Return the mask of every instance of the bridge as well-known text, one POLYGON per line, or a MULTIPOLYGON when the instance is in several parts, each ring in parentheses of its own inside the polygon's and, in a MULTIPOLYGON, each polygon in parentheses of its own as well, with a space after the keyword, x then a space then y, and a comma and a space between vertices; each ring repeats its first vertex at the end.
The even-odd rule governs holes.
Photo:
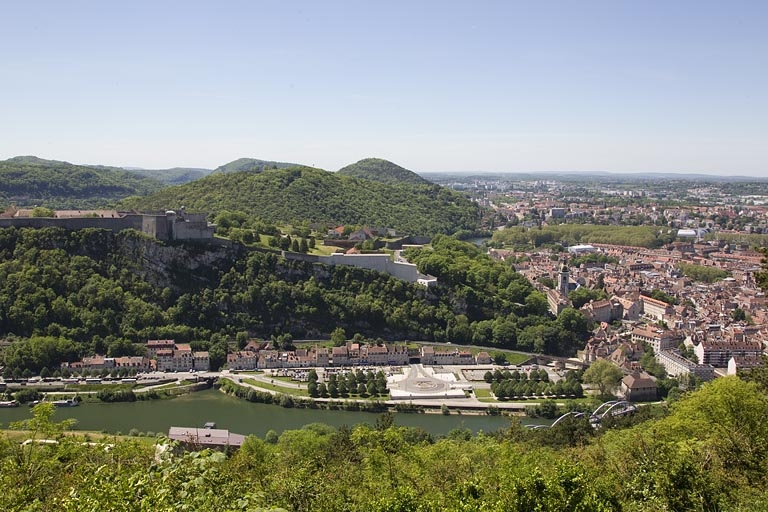
POLYGON ((593 427, 598 428, 604 417, 613 417, 625 415, 633 413, 638 410, 637 406, 632 402, 621 400, 616 400, 603 403, 591 413, 583 412, 571 411, 562 415, 553 422, 551 426, 539 425, 532 427, 537 429, 544 428, 551 428, 568 418, 587 418, 593 427))

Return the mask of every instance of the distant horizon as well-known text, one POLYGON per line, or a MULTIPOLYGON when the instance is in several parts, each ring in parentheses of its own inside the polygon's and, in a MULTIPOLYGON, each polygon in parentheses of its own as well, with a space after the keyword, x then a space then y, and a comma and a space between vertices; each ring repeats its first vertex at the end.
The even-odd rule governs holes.
POLYGON ((330 172, 336 172, 346 166, 367 158, 377 158, 389 161, 417 174, 421 174, 492 175, 512 175, 516 174, 547 175, 569 174, 576 175, 609 175, 613 176, 664 175, 671 175, 683 177, 687 175, 726 178, 768 179, 768 176, 739 173, 718 173, 714 171, 648 171, 577 170, 579 169, 557 170, 488 170, 482 169, 466 170, 424 170, 416 169, 381 156, 373 157, 365 157, 345 164, 335 169, 330 169, 287 159, 271 159, 248 156, 241 156, 210 167, 205 167, 197 165, 174 165, 159 167, 149 167, 133 165, 123 165, 101 162, 78 162, 60 158, 49 158, 34 154, 17 154, 6 158, 0 157, 0 161, 23 157, 34 157, 42 160, 63 162, 74 165, 87 166, 99 166, 120 168, 126 170, 160 170, 178 168, 213 171, 217 168, 242 158, 279 162, 285 162, 314 167, 330 172))

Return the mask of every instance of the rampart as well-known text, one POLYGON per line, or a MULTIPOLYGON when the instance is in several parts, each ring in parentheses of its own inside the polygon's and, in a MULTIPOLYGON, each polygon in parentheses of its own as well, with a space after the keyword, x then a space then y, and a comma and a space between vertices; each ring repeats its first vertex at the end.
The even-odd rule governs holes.
POLYGON ((327 265, 348 265, 378 271, 408 282, 430 286, 436 283, 435 278, 419 273, 415 264, 404 262, 396 262, 391 260, 389 254, 349 254, 335 253, 329 256, 323 256, 303 254, 283 251, 283 256, 287 259, 297 260, 312 263, 319 263, 327 265))
POLYGON ((90 228, 105 229, 118 232, 127 229, 134 229, 161 240, 212 240, 216 225, 207 222, 204 214, 189 214, 183 211, 179 213, 170 210, 162 214, 130 213, 113 212, 106 214, 92 214, 88 212, 76 212, 65 211, 57 212, 55 217, 14 216, 10 217, 0 217, 0 228, 14 227, 39 229, 49 227, 55 227, 71 230, 78 230, 90 228))

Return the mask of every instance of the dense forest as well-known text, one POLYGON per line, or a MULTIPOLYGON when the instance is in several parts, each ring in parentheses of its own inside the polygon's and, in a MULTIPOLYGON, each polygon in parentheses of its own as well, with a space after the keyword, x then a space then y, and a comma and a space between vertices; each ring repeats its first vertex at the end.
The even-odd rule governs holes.
POLYGON ((386 160, 375 158, 367 158, 339 169, 338 174, 352 177, 372 180, 392 184, 403 184, 408 183, 416 185, 427 185, 431 183, 414 172, 386 160))
POLYGON ((474 230, 480 225, 481 212, 479 207, 461 194, 436 185, 388 184, 366 179, 358 179, 308 167, 295 167, 286 169, 266 169, 260 172, 215 173, 197 181, 179 186, 166 188, 146 198, 132 198, 121 203, 123 207, 144 210, 164 209, 174 205, 183 205, 192 211, 204 211, 215 214, 221 211, 239 211, 270 224, 286 224, 316 223, 342 225, 362 225, 392 228, 407 234, 428 235, 439 233, 453 233, 460 229, 474 230))
POLYGON ((241 246, 224 247, 186 244, 165 245, 130 229, 119 233, 93 229, 72 232, 56 228, 0 230, 0 336, 27 339, 12 344, 3 354, 7 371, 22 370, 39 371, 43 367, 87 353, 130 354, 138 349, 131 343, 170 338, 211 349, 214 361, 221 361, 227 340, 242 332, 258 337, 326 338, 337 327, 372 338, 433 340, 566 355, 571 355, 583 345, 589 329, 582 313, 568 308, 556 320, 548 315, 546 298, 509 266, 492 260, 471 244, 445 236, 436 237, 431 250, 413 251, 410 255, 421 270, 438 277, 438 286, 429 289, 372 271, 346 266, 327 266, 287 260, 273 252, 247 251, 241 246))
POLYGON ((64 425, 51 422, 53 407, 44 403, 33 409, 34 418, 15 427, 28 429, 26 434, 7 433, 0 441, 0 510, 246 511, 270 510, 362 512, 393 511, 487 511, 510 512, 612 511, 643 512, 674 511, 739 511, 766 510, 768 503, 768 399, 763 388, 734 376, 718 379, 672 404, 661 416, 651 414, 653 407, 643 408, 636 416, 593 429, 587 420, 568 420, 551 429, 529 430, 510 420, 509 428, 475 435, 460 428, 437 440, 419 428, 394 426, 391 415, 381 415, 374 425, 334 428, 314 423, 300 429, 247 438, 241 450, 230 454, 206 451, 169 456, 160 462, 153 461, 153 448, 139 441, 106 439, 112 446, 83 444, 83 436, 62 436, 64 425), (58 444, 18 443, 25 438, 58 439, 58 444))
POLYGON ((145 195, 165 186, 161 181, 122 169, 96 166, 85 166, 30 157, 16 157, 0 162, 0 206, 13 202, 19 205, 38 205, 53 208, 75 208, 80 209, 100 207, 132 195, 145 195))

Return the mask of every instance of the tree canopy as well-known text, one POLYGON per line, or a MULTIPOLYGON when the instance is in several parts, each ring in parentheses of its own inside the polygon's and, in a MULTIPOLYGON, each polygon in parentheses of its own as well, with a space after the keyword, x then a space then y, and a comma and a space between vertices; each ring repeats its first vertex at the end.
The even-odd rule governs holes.
POLYGON ((294 167, 282 169, 266 169, 260 172, 215 173, 194 182, 164 189, 148 197, 128 199, 122 203, 123 207, 154 210, 182 204, 193 210, 210 212, 214 215, 224 210, 240 211, 269 224, 288 224, 305 222, 341 225, 365 225, 392 228, 407 234, 428 235, 439 233, 452 233, 461 229, 476 230, 480 220, 480 208, 460 193, 436 185, 392 184, 365 179, 359 179, 308 167, 294 167))
POLYGON ((21 426, 32 439, 50 439, 56 442, 22 444, 6 435, 0 436, 0 510, 133 510, 140 511, 205 510, 287 510, 329 512, 463 510, 500 512, 616 510, 658 511, 763 510, 768 503, 768 427, 764 419, 768 413, 768 398, 756 385, 728 376, 703 385, 654 418, 648 406, 625 421, 594 429, 586 419, 572 418, 550 429, 526 429, 513 420, 508 428, 474 435, 460 429, 437 438, 416 427, 401 427, 390 413, 374 423, 337 428, 316 424, 280 433, 272 431, 263 439, 249 435, 237 453, 206 451, 167 455, 159 462, 154 460, 154 447, 134 440, 109 437, 103 440, 64 434, 69 425, 54 422, 51 404, 41 404, 32 409, 33 417, 21 426))
POLYGON ((200 341, 220 360, 226 358, 226 347, 215 335, 233 339, 241 333, 266 338, 290 335, 294 338, 342 336, 344 331, 393 340, 421 339, 570 355, 583 346, 588 326, 579 312, 564 312, 559 320, 548 316, 546 299, 508 265, 491 260, 471 244, 443 236, 435 239, 434 248, 413 253, 414 261, 421 269, 439 277, 439 285, 432 290, 377 272, 346 266, 327 267, 283 258, 271 252, 247 251, 237 244, 227 247, 176 244, 169 246, 130 230, 119 233, 95 229, 68 231, 56 228, 26 229, 0 229, 0 336, 14 336, 30 340, 17 344, 5 354, 6 368, 35 371, 86 354, 129 355, 142 352, 134 343, 154 339, 176 339, 181 342, 200 341))

